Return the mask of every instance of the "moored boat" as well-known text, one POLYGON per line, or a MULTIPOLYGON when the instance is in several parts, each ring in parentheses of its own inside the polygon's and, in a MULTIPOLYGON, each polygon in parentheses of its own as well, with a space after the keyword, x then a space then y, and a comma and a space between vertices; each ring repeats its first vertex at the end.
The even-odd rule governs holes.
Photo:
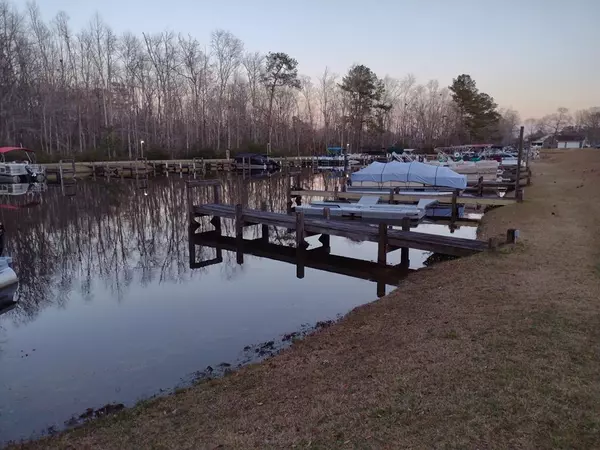
POLYGON ((35 162, 35 154, 32 150, 20 147, 0 147, 0 153, 1 157, 0 166, 0 183, 16 183, 39 182, 45 180, 45 167, 35 162), (7 154, 16 155, 15 159, 7 160, 7 154), (21 151, 25 157, 19 158, 21 151))

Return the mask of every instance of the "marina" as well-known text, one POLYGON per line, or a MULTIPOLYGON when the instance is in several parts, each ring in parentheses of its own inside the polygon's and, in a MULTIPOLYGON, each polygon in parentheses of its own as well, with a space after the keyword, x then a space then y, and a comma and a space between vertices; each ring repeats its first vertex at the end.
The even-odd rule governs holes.
POLYGON ((412 273, 447 259, 495 251, 518 240, 519 230, 509 229, 504 235, 484 240, 477 239, 476 230, 486 209, 520 202, 532 175, 529 168, 499 166, 498 180, 458 173, 450 166, 415 160, 402 162, 392 157, 382 162, 369 155, 276 158, 245 152, 224 160, 145 160, 84 163, 67 160, 44 166, 32 177, 0 183, 2 222, 6 226, 5 258, 0 260, 0 273, 8 281, 0 286, 0 361, 0 378, 8 380, 0 391, 0 431, 3 439, 19 439, 73 426, 88 414, 131 405, 141 399, 166 393, 206 376, 215 376, 264 358, 291 344, 288 335, 302 336, 358 306, 388 294, 412 273), (82 332, 100 342, 92 353, 71 338, 82 332), (43 328, 60 329, 42 343, 43 328), (48 361, 60 361, 48 375, 48 361))
POLYGON ((49 428, 62 429, 89 408, 99 409, 108 403, 132 405, 138 401, 188 384, 209 366, 216 371, 256 361, 289 344, 283 337, 291 333, 305 333, 318 323, 332 319, 389 292, 405 278, 434 260, 437 253, 412 247, 439 249, 442 242, 462 243, 451 252, 472 253, 484 245, 475 240, 475 223, 457 222, 453 231, 446 225, 420 223, 409 225, 411 231, 402 231, 402 224, 385 230, 386 246, 380 246, 380 226, 371 224, 306 218, 299 222, 296 213, 287 215, 287 194, 296 182, 309 189, 320 190, 339 188, 342 178, 306 170, 295 172, 281 172, 257 178, 234 172, 217 174, 218 180, 159 176, 148 180, 111 178, 80 179, 68 186, 50 185, 34 194, 5 195, 1 212, 6 231, 4 252, 12 257, 12 266, 19 280, 0 309, 0 379, 0 435, 4 441, 41 435, 49 428), (191 189, 200 214, 220 214, 221 234, 215 234, 213 215, 195 217, 198 227, 190 234, 189 203, 185 193, 189 183, 199 184, 191 189), (237 204, 243 205, 241 240, 234 216, 237 204), (305 229, 298 253, 298 225, 305 229), (260 345, 273 341, 276 345, 267 352, 260 345), (212 206, 216 189, 221 209, 212 206), (368 240, 356 238, 367 231, 368 240), (93 352, 85 342, 94 341, 93 352))

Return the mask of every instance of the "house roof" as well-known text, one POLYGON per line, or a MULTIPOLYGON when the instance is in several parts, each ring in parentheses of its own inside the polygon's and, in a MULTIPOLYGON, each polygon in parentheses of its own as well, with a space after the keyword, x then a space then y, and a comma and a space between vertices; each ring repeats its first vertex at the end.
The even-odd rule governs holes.
POLYGON ((585 137, 580 135, 572 134, 562 134, 556 136, 557 141, 561 142, 574 141, 578 142, 586 140, 585 139, 585 137))

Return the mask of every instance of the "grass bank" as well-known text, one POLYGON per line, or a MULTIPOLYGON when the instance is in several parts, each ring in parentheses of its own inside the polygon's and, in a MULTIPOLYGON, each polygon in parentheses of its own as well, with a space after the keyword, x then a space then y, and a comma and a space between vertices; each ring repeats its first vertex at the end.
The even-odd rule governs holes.
POLYGON ((520 228, 522 239, 512 251, 487 254, 447 262, 413 275, 389 296, 351 312, 337 325, 320 331, 265 363, 251 366, 221 380, 207 382, 174 395, 147 402, 132 409, 57 436, 26 444, 24 448, 82 448, 101 449, 134 448, 376 448, 384 447, 435 448, 593 448, 600 442, 600 237, 600 151, 582 150, 545 155, 534 167, 534 184, 526 190, 526 202, 487 213, 482 231, 487 237, 505 232, 508 227, 520 228))

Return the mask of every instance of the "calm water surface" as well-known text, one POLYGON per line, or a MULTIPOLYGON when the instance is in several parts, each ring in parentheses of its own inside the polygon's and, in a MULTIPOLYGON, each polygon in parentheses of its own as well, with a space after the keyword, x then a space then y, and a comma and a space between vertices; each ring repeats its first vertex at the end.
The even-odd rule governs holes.
MULTIPOLYGON (((377 298, 375 282, 307 268, 304 279, 297 279, 295 265, 244 255, 244 265, 236 264, 236 252, 222 251, 222 261, 199 269, 190 269, 188 224, 184 178, 172 177, 145 181, 125 180, 80 181, 66 190, 51 186, 43 195, 3 197, 1 203, 28 207, 0 209, 7 232, 7 251, 14 259, 14 268, 19 277, 18 307, 0 316, 0 443, 37 435, 52 427, 61 428, 70 417, 112 402, 130 404, 190 381, 197 371, 226 362, 234 364, 251 360, 257 354, 244 348, 272 340, 280 342, 283 335, 336 317, 377 298)), ((289 176, 277 175, 270 178, 245 182, 234 176, 224 177, 223 202, 233 204, 243 200, 257 209, 264 200, 271 211, 284 211, 289 176)), ((378 249, 375 243, 358 243, 342 238, 331 237, 331 254, 375 261, 378 249)), ((332 188, 336 180, 326 175, 304 176, 302 186, 314 189, 332 188)), ((293 246, 294 235, 280 229, 270 231, 270 242, 293 246)), ((209 261, 217 256, 214 248, 196 246, 196 261, 209 261)), ((411 268, 421 268, 429 253, 410 250, 411 268)), ((437 225, 422 225, 419 231, 448 234, 448 228, 437 225)), ((199 188, 195 194, 197 201, 211 201, 211 190, 199 188)), ((475 228, 460 228, 454 234, 474 238, 475 228)), ((245 238, 260 237, 260 227, 248 227, 245 238)), ((400 251, 389 253, 389 263, 399 263, 400 251)), ((233 223, 224 220, 224 233, 233 235, 233 223)), ((319 246, 318 237, 310 237, 309 244, 319 246)))

